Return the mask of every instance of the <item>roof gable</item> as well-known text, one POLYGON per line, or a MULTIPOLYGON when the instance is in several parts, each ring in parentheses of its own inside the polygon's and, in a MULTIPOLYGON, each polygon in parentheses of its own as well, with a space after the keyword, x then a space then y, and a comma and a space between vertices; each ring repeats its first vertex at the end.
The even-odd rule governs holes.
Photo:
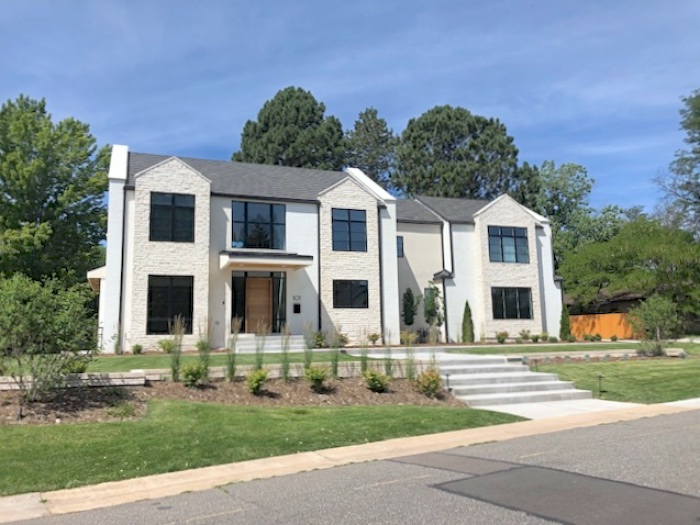
POLYGON ((489 204, 489 201, 439 197, 417 196, 414 198, 419 202, 423 204, 433 212, 447 221, 453 223, 465 223, 470 224, 474 223, 474 216, 483 208, 489 204))

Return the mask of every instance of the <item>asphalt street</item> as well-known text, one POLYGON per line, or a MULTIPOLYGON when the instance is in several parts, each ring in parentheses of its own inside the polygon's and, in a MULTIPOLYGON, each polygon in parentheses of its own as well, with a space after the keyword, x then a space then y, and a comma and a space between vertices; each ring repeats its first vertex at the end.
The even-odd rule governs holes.
POLYGON ((83 525, 146 523, 150 525, 193 524, 410 524, 529 524, 558 523, 618 525, 666 525, 700 523, 700 410, 661 416, 466 447, 384 461, 365 463, 225 486, 218 489, 85 512, 25 521, 20 523, 42 525, 83 525))

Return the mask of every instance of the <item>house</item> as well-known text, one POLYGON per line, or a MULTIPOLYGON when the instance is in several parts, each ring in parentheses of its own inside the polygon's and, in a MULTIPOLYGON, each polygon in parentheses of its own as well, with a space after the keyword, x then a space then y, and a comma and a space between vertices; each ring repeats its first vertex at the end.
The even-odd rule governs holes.
POLYGON ((243 333, 269 332, 276 335, 286 325, 292 334, 302 334, 305 330, 340 331, 356 343, 369 333, 381 333, 389 343, 398 343, 400 331, 400 296, 409 285, 419 294, 431 279, 439 279, 443 286, 447 321, 443 330, 449 341, 457 341, 465 299, 471 299, 477 333, 490 335, 496 329, 554 330, 562 302, 548 296, 554 293, 550 235, 548 221, 504 196, 490 203, 450 199, 449 211, 441 202, 423 196, 415 201, 399 201, 356 168, 338 172, 133 153, 125 146, 113 146, 109 178, 107 249, 106 266, 87 273, 91 285, 100 292, 99 307, 100 343, 105 353, 138 344, 151 348, 168 334, 174 316, 182 315, 187 329, 182 344, 192 347, 200 337, 208 336, 213 347, 224 347, 231 334, 233 319, 240 318, 243 333), (525 228, 527 242, 516 241, 518 253, 527 250, 529 261, 495 263, 488 260, 488 226, 502 227, 503 258, 511 260, 509 229, 525 228), (503 319, 493 320, 488 314, 494 290, 501 290, 503 319), (512 290, 516 290, 519 319, 511 319, 512 290))
MULTIPOLYGON (((545 332, 558 336, 562 304, 561 279, 554 275, 551 231, 548 220, 505 194, 490 202, 486 201, 418 196, 412 201, 397 201, 397 232, 399 289, 401 294, 410 287, 415 295, 429 293, 425 288, 431 280, 440 286, 444 300, 444 324, 441 337, 448 342, 460 342, 465 304, 469 302, 474 328, 475 339, 494 339, 496 332, 507 332, 513 338, 523 330, 538 334, 545 332)), ((427 329, 421 307, 413 328, 427 329)))

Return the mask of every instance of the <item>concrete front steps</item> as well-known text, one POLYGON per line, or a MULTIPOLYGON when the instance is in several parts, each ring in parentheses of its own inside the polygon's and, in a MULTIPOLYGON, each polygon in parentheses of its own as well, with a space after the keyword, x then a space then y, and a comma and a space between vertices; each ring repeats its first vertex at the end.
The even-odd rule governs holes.
MULTIPOLYGON (((237 352, 244 353, 254 353, 256 350, 256 338, 255 334, 239 334, 236 345, 237 352)), ((282 336, 275 334, 265 336, 264 347, 264 352, 277 353, 282 352, 283 342, 282 336)), ((305 348, 305 341, 303 335, 291 335, 289 339, 289 352, 302 352, 305 348)))
POLYGON ((496 405, 584 399, 592 398, 591 391, 577 390, 571 382, 560 381, 556 374, 533 372, 519 361, 500 356, 489 356, 449 355, 441 354, 437 360, 443 380, 450 388, 455 396, 474 407, 486 407, 496 405))

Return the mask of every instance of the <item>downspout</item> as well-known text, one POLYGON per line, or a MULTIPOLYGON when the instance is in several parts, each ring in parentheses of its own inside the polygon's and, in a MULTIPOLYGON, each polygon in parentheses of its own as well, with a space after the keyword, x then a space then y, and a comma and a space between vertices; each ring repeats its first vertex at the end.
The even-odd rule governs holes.
POLYGON ((322 250, 321 243, 321 203, 317 201, 317 255, 318 267, 317 271, 318 277, 318 301, 317 324, 317 331, 322 331, 322 307, 321 282, 322 278, 321 265, 321 254, 322 250))
MULTIPOLYGON (((387 343, 384 334, 385 322, 384 315, 384 301, 383 278, 382 248, 382 243, 381 210, 380 206, 377 211, 378 229, 378 246, 379 268, 379 283, 380 305, 380 327, 382 336, 386 345, 387 343)), ((389 343, 391 339, 389 336, 389 343)))

